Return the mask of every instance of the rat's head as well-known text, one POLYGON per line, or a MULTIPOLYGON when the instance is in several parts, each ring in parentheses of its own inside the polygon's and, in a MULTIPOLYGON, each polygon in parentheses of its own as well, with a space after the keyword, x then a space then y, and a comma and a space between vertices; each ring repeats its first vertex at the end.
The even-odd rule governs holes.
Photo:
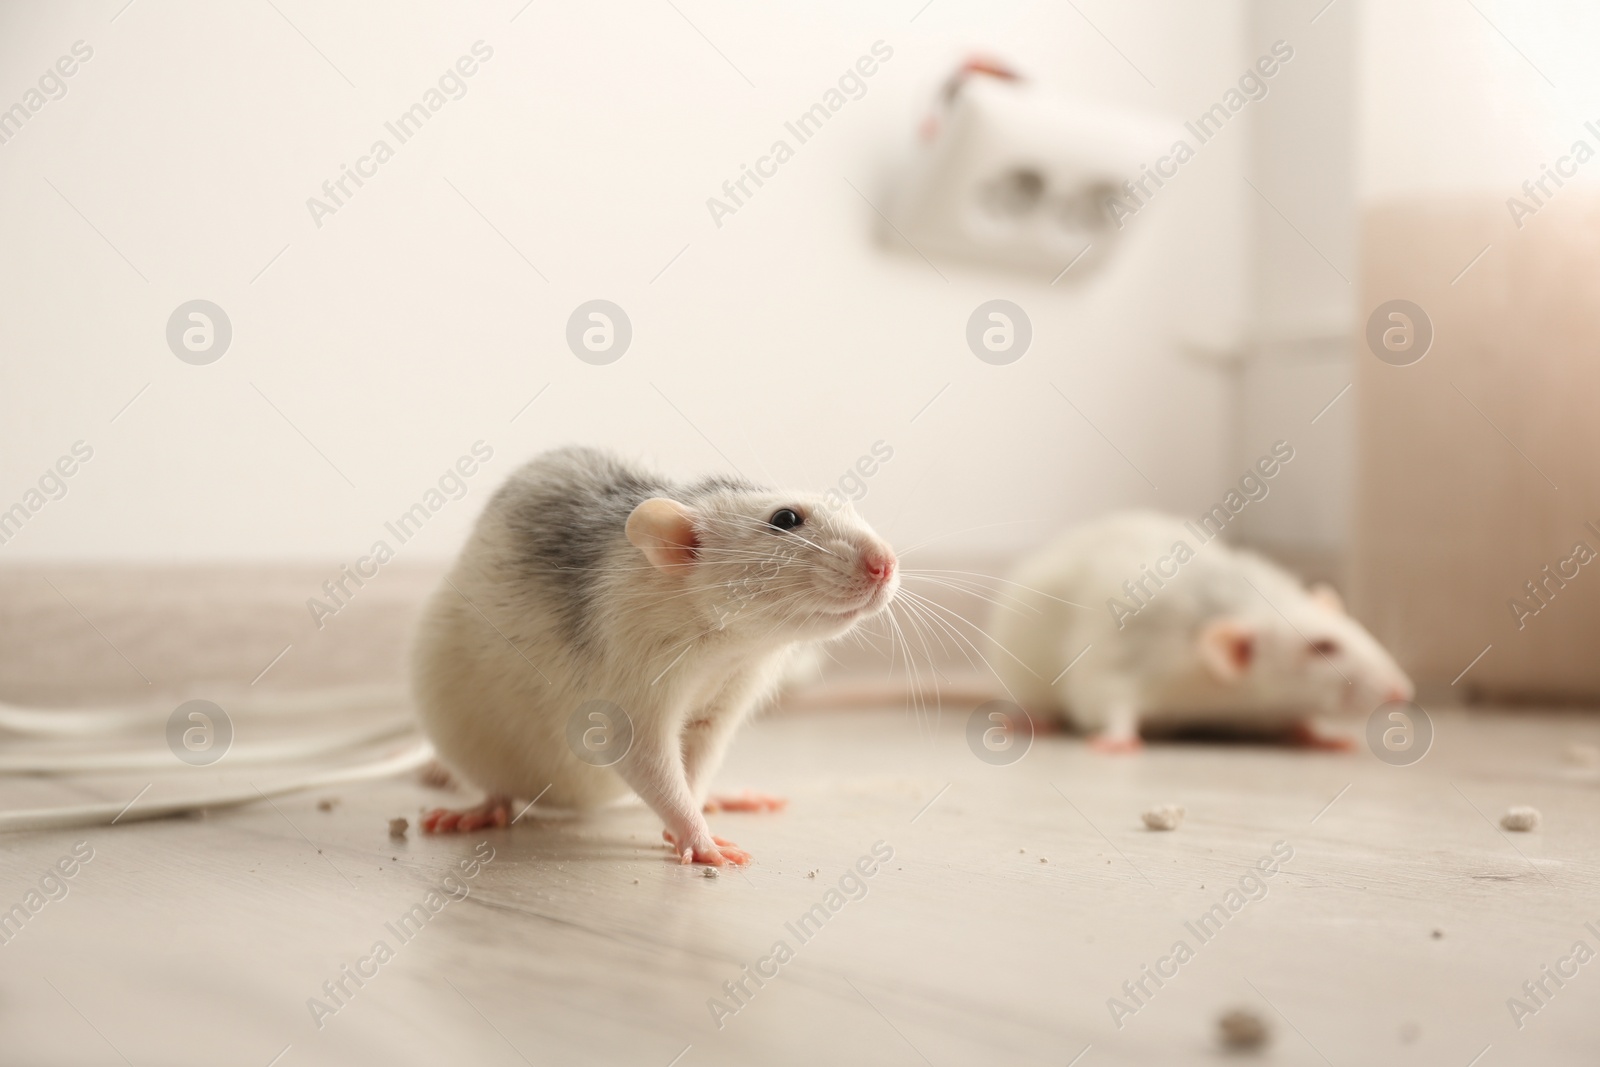
POLYGON ((1219 681, 1251 692, 1258 700, 1328 714, 1367 714, 1386 701, 1411 700, 1415 691, 1410 679, 1369 632, 1345 612, 1341 599, 1330 587, 1321 585, 1272 605, 1261 603, 1258 610, 1216 617, 1203 624, 1197 637, 1201 662, 1219 681))
POLYGON ((848 506, 836 507, 815 494, 783 494, 717 482, 683 494, 683 500, 656 496, 635 506, 626 523, 627 538, 662 574, 683 587, 673 594, 684 598, 707 626, 760 638, 815 639, 837 636, 886 607, 899 588, 898 564, 892 549, 848 506))

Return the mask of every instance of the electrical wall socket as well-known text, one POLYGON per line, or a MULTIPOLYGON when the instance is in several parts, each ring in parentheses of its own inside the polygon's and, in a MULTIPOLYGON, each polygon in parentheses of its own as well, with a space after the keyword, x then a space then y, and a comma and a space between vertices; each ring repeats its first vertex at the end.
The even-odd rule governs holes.
POLYGON ((1047 272, 1052 279, 1071 264, 1074 278, 1091 273, 1116 247, 1122 234, 1106 203, 1110 197, 1123 195, 1123 183, 1172 144, 1177 125, 1052 94, 1025 82, 980 76, 967 79, 942 115, 902 186, 896 202, 896 226, 914 246, 930 252, 1047 272))

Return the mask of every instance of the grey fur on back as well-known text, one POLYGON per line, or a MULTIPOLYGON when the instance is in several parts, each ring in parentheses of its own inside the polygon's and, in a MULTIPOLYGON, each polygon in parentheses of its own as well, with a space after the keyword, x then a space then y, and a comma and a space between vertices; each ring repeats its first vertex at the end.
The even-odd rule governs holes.
POLYGON ((591 643, 597 611, 598 579, 607 566, 646 565, 626 542, 625 525, 635 506, 652 497, 668 497, 689 505, 719 491, 760 491, 760 487, 739 479, 716 475, 691 484, 677 484, 651 472, 640 470, 599 449, 577 446, 549 452, 519 467, 492 498, 483 518, 502 523, 510 534, 516 580, 551 589, 562 638, 581 648, 591 643), (623 548, 633 555, 618 554, 623 548))

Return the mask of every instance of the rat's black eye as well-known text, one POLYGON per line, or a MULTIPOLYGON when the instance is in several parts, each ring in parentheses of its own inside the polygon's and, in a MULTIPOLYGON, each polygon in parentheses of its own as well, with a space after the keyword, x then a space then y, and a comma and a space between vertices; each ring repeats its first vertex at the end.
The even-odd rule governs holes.
POLYGON ((1341 650, 1339 644, 1331 639, 1321 639, 1310 642, 1310 648, 1313 653, 1326 657, 1338 655, 1341 650))
POLYGON ((795 510, 784 508, 774 512, 768 520, 769 526, 778 531, 790 531, 803 525, 804 519, 795 510))

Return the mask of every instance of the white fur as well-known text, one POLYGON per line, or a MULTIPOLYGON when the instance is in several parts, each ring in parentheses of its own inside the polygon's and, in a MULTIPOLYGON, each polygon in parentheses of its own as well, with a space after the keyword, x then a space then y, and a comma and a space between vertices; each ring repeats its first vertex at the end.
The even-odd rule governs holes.
POLYGON ((1218 540, 1203 542, 1181 520, 1148 511, 1115 514, 1077 527, 1022 562, 1007 589, 1020 603, 996 612, 991 632, 999 648, 993 659, 1006 689, 1031 713, 1066 719, 1082 729, 1126 737, 1141 722, 1260 722, 1338 713, 1365 714, 1389 698, 1411 699, 1412 683, 1375 639, 1328 596, 1310 592, 1288 572, 1254 553, 1233 549, 1218 540), (1119 626, 1107 604, 1113 597, 1131 609, 1139 604, 1124 590, 1123 581, 1138 581, 1182 540, 1195 554, 1158 588, 1147 580, 1143 607, 1119 626), (1253 640, 1251 664, 1234 678, 1219 672, 1204 651, 1208 627, 1226 627, 1253 640), (1333 641, 1337 650, 1325 657, 1310 648, 1317 641, 1333 641), (1068 672, 1060 674, 1081 652, 1083 656, 1068 672))
MULTIPOLYGON (((628 540, 620 522, 607 542, 591 641, 584 648, 565 640, 558 625, 561 592, 537 571, 517 562, 517 537, 499 497, 489 505, 459 559, 425 611, 413 654, 413 683, 424 726, 446 763, 492 796, 542 798, 541 806, 589 809, 635 792, 657 812, 682 849, 715 851, 701 810, 711 779, 738 724, 773 693, 796 655, 817 642, 841 636, 858 621, 887 606, 899 579, 873 584, 860 573, 866 551, 894 559, 887 546, 848 508, 832 509, 817 495, 725 490, 689 508, 700 546, 694 563, 660 566, 628 540), (632 749, 612 767, 594 767, 576 758, 567 741, 567 721, 576 707, 598 697, 625 709, 635 730, 632 749), (779 507, 801 508, 807 522, 791 534, 773 532, 764 521, 779 507)), ((591 453, 564 453, 534 461, 515 475, 502 497, 528 478, 534 484, 558 464, 584 461, 591 453)))

